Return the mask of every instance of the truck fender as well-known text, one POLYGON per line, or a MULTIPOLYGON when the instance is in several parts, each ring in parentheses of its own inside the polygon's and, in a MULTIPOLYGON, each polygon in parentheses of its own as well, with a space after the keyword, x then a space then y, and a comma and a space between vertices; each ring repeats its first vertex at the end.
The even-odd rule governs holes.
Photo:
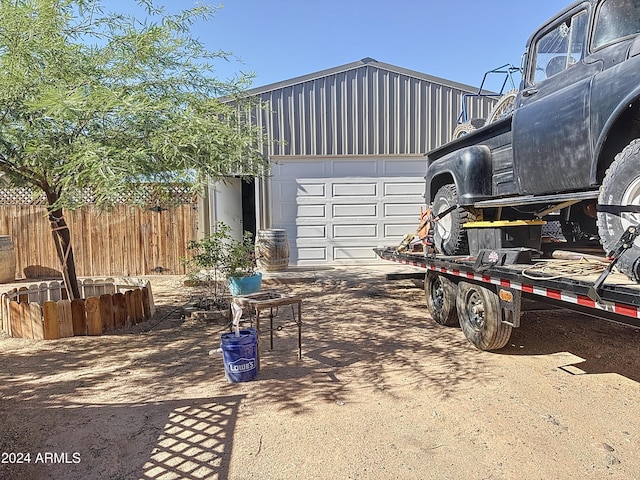
POLYGON ((473 145, 453 152, 429 165, 425 179, 431 179, 426 185, 425 199, 430 203, 441 186, 450 183, 451 177, 456 186, 460 205, 470 205, 491 195, 492 161, 491 149, 484 145, 473 145))
POLYGON ((599 161, 607 141, 610 137, 610 133, 620 118, 630 106, 640 100, 640 86, 638 86, 620 102, 614 111, 610 114, 601 131, 594 148, 594 160, 591 165, 590 178, 593 185, 597 184, 598 180, 598 172, 600 161, 599 161))

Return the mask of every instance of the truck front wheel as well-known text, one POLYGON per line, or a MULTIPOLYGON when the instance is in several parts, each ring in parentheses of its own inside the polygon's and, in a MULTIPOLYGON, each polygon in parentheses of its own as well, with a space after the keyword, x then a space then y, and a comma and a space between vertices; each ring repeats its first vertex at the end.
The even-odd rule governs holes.
POLYGON ((498 294, 484 287, 461 281, 458 285, 458 293, 456 301, 458 316, 464 335, 474 346, 483 351, 496 350, 505 346, 509 340, 512 330, 511 326, 502 322, 502 316, 498 294))
MULTIPOLYGON (((631 211, 625 212, 623 207, 617 212, 616 207, 633 206, 640 206, 640 143, 640 139, 636 139, 629 144, 616 158, 605 174, 598 201, 600 207, 597 216, 598 229, 602 245, 607 253, 612 250, 622 235, 630 225, 640 225, 640 213, 631 211)), ((638 260, 640 256, 640 239, 635 242, 633 246, 622 255, 616 266, 621 271, 636 281, 640 281, 640 272, 638 266, 638 260)))
POLYGON ((462 225, 467 222, 476 220, 477 214, 476 209, 457 206, 458 198, 456 186, 453 184, 447 184, 440 188, 437 192, 432 204, 432 208, 433 216, 438 220, 433 223, 434 241, 436 248, 442 253, 446 255, 469 254, 467 234, 462 225), (437 218, 442 214, 442 218, 437 218))
POLYGON ((424 283, 428 312, 436 323, 447 326, 454 326, 458 325, 458 320, 456 308, 456 298, 457 288, 455 283, 445 276, 432 272, 427 272, 424 283))

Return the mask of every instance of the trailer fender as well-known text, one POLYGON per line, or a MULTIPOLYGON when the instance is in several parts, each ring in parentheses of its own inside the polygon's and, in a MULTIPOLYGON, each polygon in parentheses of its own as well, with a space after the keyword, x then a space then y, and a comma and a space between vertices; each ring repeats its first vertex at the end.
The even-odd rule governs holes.
POLYGON ((514 328, 520 327, 521 307, 521 301, 522 293, 521 291, 502 286, 498 286, 497 290, 502 316, 502 322, 514 328))

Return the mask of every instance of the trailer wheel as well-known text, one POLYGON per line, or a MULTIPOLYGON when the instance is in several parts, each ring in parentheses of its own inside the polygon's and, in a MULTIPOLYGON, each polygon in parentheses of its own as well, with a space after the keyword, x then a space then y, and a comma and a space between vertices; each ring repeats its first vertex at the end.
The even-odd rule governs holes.
MULTIPOLYGON (((477 212, 474 208, 458 207, 433 224, 435 246, 443 254, 447 255, 468 254, 468 244, 467 233, 462 226, 464 223, 475 220, 477 216, 477 212)), ((433 215, 436 217, 441 213, 445 212, 458 203, 457 187, 453 184, 447 184, 440 188, 437 192, 433 201, 432 208, 433 215)))
POLYGON ((436 323, 447 326, 455 326, 459 324, 458 320, 456 306, 456 300, 457 288, 456 284, 446 277, 432 272, 427 272, 424 284, 428 312, 436 323))
POLYGON ((484 287, 461 281, 458 285, 458 292, 456 301, 458 317, 463 331, 466 337, 474 346, 483 351, 496 350, 505 346, 509 340, 513 328, 509 325, 501 322, 501 311, 499 299, 496 293, 484 287))
MULTIPOLYGON (((598 203, 604 206, 640 206, 640 146, 640 138, 631 142, 623 151, 616 156, 615 160, 606 172, 601 188, 598 203)), ((640 225, 640 214, 632 212, 613 213, 600 210, 597 214, 598 228, 602 245, 607 252, 611 251, 627 228, 631 225, 640 225)), ((634 246, 625 252, 621 257, 616 266, 621 271, 636 281, 640 281, 640 273, 636 264, 640 256, 640 240, 636 240, 634 246)))

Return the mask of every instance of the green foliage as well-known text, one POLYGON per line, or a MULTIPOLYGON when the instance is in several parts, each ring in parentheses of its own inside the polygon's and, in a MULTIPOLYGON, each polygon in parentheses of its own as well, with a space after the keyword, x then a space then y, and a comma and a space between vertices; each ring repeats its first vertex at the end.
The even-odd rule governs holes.
POLYGON ((250 276, 256 273, 256 264, 253 237, 250 232, 245 231, 242 240, 237 240, 232 236, 230 227, 223 222, 217 222, 214 233, 198 241, 191 241, 188 246, 191 256, 186 262, 190 284, 196 286, 204 286, 208 291, 206 298, 201 301, 200 305, 210 309, 214 308, 221 309, 229 307, 225 296, 228 292, 228 286, 226 280, 231 277, 237 277, 250 276))
POLYGON ((140 181, 187 182, 196 190, 207 180, 231 174, 249 177, 264 175, 266 164, 262 154, 262 136, 247 119, 256 109, 241 94, 252 78, 243 75, 225 82, 216 79, 214 61, 227 59, 230 54, 224 51, 210 52, 188 33, 193 22, 212 19, 215 7, 202 5, 170 15, 150 0, 139 0, 149 16, 145 20, 107 11, 100 0, 2 0, 0 11, 0 168, 5 179, 15 186, 31 185, 44 192, 52 209, 78 207, 84 202, 78 192, 90 188, 97 204, 108 205, 128 191, 135 191, 140 181), (234 104, 218 101, 220 96, 235 98, 234 104))
POLYGON ((188 249, 193 253, 189 263, 192 270, 199 270, 212 271, 223 275, 227 278, 234 277, 250 276, 256 273, 256 263, 253 238, 251 232, 245 231, 242 240, 237 240, 232 236, 230 227, 223 222, 217 222, 214 233, 200 240, 189 242, 188 249))

